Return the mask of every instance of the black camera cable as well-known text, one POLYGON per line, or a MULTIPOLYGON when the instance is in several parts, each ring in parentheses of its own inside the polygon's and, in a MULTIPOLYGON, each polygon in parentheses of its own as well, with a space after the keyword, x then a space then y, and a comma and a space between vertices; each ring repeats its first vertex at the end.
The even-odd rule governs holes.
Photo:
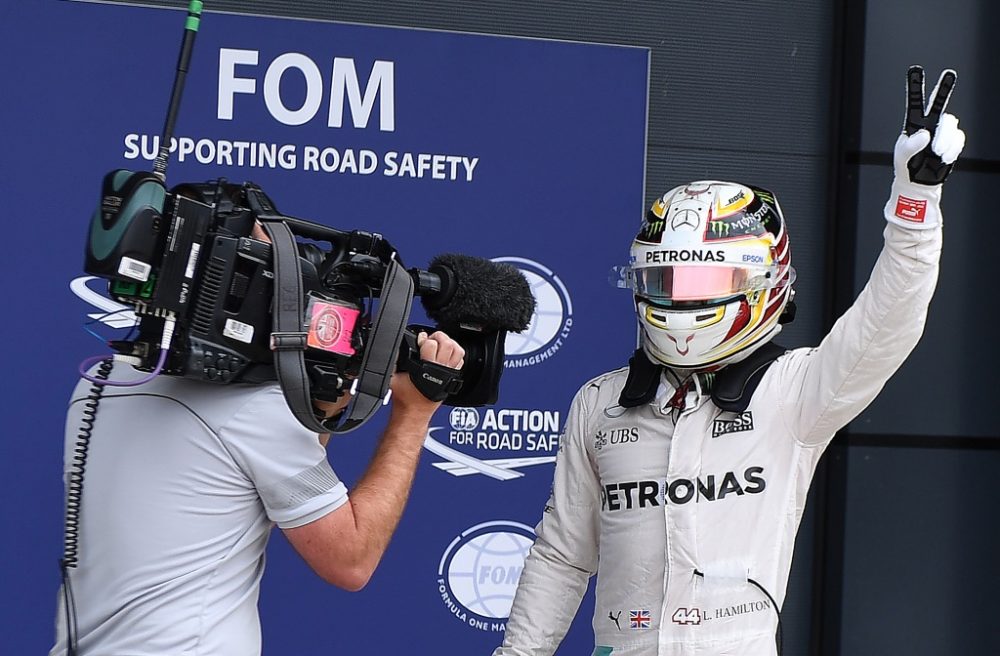
POLYGON ((64 550, 60 565, 63 590, 63 598, 66 617, 67 656, 77 656, 77 621, 75 603, 69 573, 69 569, 77 567, 79 560, 80 516, 82 508, 82 497, 87 458, 94 425, 100 401, 104 393, 105 383, 101 382, 108 380, 113 367, 113 360, 109 358, 101 362, 94 378, 90 393, 84 401, 84 409, 78 436, 73 449, 73 458, 68 472, 65 508, 64 537, 64 550))

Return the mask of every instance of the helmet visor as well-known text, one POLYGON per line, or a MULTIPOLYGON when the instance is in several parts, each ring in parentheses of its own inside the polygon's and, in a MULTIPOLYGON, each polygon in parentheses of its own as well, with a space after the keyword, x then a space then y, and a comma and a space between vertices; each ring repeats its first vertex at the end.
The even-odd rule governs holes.
POLYGON ((712 264, 634 268, 630 267, 616 267, 612 275, 617 274, 616 286, 631 289, 639 296, 662 301, 703 301, 728 297, 793 284, 795 271, 789 266, 782 271, 778 267, 718 265, 712 264))

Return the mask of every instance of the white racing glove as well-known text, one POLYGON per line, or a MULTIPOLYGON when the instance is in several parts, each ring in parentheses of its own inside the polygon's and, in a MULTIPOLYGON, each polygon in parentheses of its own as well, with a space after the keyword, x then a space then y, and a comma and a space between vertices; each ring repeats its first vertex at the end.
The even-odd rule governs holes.
POLYGON ((903 130, 896 142, 894 150, 894 179, 889 200, 884 209, 885 218, 889 221, 909 228, 926 229, 937 227, 941 222, 940 200, 942 184, 951 171, 965 144, 965 134, 958 126, 958 118, 944 112, 958 76, 951 68, 943 71, 930 97, 930 109, 925 106, 924 72, 921 66, 911 66, 907 74, 907 108, 903 130))

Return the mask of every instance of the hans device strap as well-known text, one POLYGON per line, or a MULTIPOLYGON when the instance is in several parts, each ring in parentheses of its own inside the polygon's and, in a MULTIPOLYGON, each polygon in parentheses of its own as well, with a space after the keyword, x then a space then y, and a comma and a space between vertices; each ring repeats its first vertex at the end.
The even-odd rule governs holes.
POLYGON ((621 407, 628 408, 648 404, 655 396, 662 367, 650 361, 641 347, 635 351, 629 362, 629 371, 625 385, 621 392, 618 403, 621 407))
POLYGON ((768 367, 778 358, 786 353, 787 349, 769 341, 743 360, 723 368, 718 374, 712 389, 712 398, 715 405, 724 411, 739 413, 745 411, 755 391, 768 367))
POLYGON ((378 311, 373 323, 372 335, 353 389, 354 399, 347 417, 338 425, 326 425, 337 420, 320 423, 313 412, 309 381, 303 355, 307 341, 307 334, 303 329, 303 296, 297 251, 291 230, 276 216, 261 218, 264 229, 272 241, 274 257, 274 297, 272 342, 277 377, 288 405, 302 425, 318 432, 345 433, 358 427, 370 418, 382 403, 388 389, 390 377, 395 364, 405 322, 409 314, 413 295, 413 281, 404 269, 394 260, 387 265, 378 311))
MULTIPOLYGON (((716 375, 711 394, 714 404, 723 411, 739 413, 745 411, 755 391, 768 367, 779 357, 787 352, 786 348, 769 342, 758 349, 745 359, 725 367, 716 375)), ((629 373, 619 398, 618 405, 627 408, 643 405, 653 400, 657 390, 662 366, 652 362, 641 348, 636 350, 629 362, 629 373)))

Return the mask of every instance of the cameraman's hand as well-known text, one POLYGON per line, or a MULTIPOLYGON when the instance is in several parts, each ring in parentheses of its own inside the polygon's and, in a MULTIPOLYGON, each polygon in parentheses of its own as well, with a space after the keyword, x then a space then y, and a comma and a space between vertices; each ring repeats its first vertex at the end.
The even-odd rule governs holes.
MULTIPOLYGON (((432 401, 418 391, 411 381, 408 372, 398 372, 393 375, 390 385, 392 392, 392 417, 407 417, 420 421, 429 422, 431 416, 441 403, 437 401, 432 401)), ((453 369, 461 369, 464 363, 464 349, 444 332, 437 331, 428 336, 425 332, 418 333, 417 340, 420 359, 453 369)))

